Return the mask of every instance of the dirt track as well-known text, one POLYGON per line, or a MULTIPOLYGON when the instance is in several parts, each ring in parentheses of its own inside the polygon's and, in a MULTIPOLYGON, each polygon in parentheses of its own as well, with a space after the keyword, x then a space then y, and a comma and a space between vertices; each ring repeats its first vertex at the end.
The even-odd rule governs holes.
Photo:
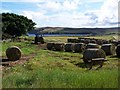
POLYGON ((27 61, 31 59, 35 56, 35 53, 33 53, 28 56, 23 55, 20 59, 15 61, 11 61, 8 59, 6 58, 8 57, 0 57, 0 58, 2 61, 0 63, 0 70, 3 70, 7 68, 8 67, 12 67, 18 64, 23 64, 27 61))
MULTIPOLYGON (((7 68, 8 67, 12 67, 18 64, 23 64, 33 58, 35 57, 33 56, 35 56, 37 52, 33 52, 35 53, 31 53, 30 55, 22 55, 22 57, 18 60, 14 61, 10 61, 9 58, 8 60, 6 56, 2 57, 4 56, 0 57, 1 62, 0 60, 0 70, 3 70, 7 68)), ((42 44, 38 44, 38 46, 36 50, 42 49, 46 49, 46 43, 42 44)))

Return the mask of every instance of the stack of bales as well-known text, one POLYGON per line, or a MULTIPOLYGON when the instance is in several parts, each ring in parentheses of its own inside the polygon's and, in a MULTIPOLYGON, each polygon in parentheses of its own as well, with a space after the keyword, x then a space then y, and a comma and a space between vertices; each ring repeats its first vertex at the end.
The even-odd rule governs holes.
POLYGON ((90 39, 90 43, 92 43, 96 44, 96 40, 92 39, 91 41, 90 39))
POLYGON ((71 43, 65 43, 64 46, 64 51, 67 52, 72 52, 73 49, 72 48, 73 44, 71 43))
POLYGON ((116 40, 111 40, 113 41, 109 41, 116 46, 120 44, 120 41, 116 40))
POLYGON ((103 44, 108 44, 111 43, 107 40, 103 40, 103 44))
POLYGON ((116 40, 111 40, 113 41, 109 41, 116 46, 118 45, 118 41, 116 40))
POLYGON ((104 42, 100 39, 96 40, 96 42, 98 45, 102 45, 103 43, 104 42))
POLYGON ((21 57, 21 52, 20 48, 19 48, 16 46, 13 46, 9 47, 6 51, 6 56, 7 56, 9 60, 14 60, 12 61, 16 60, 19 60, 21 57))
POLYGON ((91 48, 99 48, 99 45, 97 44, 89 43, 86 47, 86 49, 91 48))
POLYGON ((49 50, 53 50, 54 44, 55 43, 47 43, 47 49, 49 50))
POLYGON ((120 44, 119 44, 116 49, 117 58, 118 56, 120 59, 120 44))
POLYGON ((106 55, 114 55, 115 53, 115 45, 111 44, 104 44, 101 46, 101 50, 102 49, 105 51, 106 55))
POLYGON ((90 42, 90 40, 89 39, 85 39, 84 43, 87 44, 91 43, 90 42))
POLYGON ((54 43, 54 45, 53 46, 55 51, 63 51, 63 47, 64 43, 54 43))
POLYGON ((85 39, 79 39, 79 43, 85 43, 85 39))
POLYGON ((85 49, 85 44, 83 43, 75 43, 77 44, 73 44, 73 52, 78 52, 76 53, 80 52, 83 52, 85 49))
POLYGON ((94 48, 92 49, 86 49, 83 54, 83 61, 86 63, 88 63, 88 61, 96 58, 105 58, 106 56, 105 52, 101 49, 94 48))

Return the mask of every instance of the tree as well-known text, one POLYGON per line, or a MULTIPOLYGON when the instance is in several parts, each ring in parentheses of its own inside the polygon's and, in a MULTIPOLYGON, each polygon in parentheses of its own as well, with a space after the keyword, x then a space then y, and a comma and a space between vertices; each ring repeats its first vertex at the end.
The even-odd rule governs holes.
POLYGON ((19 15, 12 13, 2 13, 2 33, 4 34, 8 34, 14 37, 20 36, 24 34, 27 34, 27 32, 34 29, 35 27, 33 26, 37 25, 30 19, 28 19, 28 18, 21 15, 19 15))

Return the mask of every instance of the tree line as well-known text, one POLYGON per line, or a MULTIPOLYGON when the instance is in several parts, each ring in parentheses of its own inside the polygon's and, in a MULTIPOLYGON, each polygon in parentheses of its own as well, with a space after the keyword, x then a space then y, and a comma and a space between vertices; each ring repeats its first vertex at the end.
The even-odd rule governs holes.
POLYGON ((1 21, 2 25, 2 38, 4 38, 4 36, 13 37, 15 38, 23 35, 26 35, 28 31, 35 29, 35 27, 36 23, 32 21, 32 20, 27 18, 27 17, 20 15, 19 15, 12 13, 4 13, 0 14, 2 17, 2 23, 1 21))

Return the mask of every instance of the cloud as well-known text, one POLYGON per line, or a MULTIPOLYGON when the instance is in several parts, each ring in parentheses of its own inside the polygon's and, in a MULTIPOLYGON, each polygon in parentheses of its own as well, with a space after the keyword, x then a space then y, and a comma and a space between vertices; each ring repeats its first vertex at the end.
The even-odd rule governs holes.
POLYGON ((90 0, 86 2, 90 3, 94 3, 103 2, 106 0, 90 0))
POLYGON ((52 1, 44 2, 41 4, 42 3, 37 4, 38 7, 42 9, 55 12, 68 11, 72 11, 77 9, 78 8, 79 8, 80 3, 81 5, 80 0, 75 0, 69 1, 71 0, 66 0, 62 2, 58 1, 53 1, 55 0, 52 1))
MULTIPOLYGON (((29 0, 30 3, 31 2, 38 2, 40 3, 35 3, 37 7, 36 6, 37 10, 35 11, 25 10, 20 13, 25 16, 26 16, 30 19, 37 23, 37 26, 55 26, 72 27, 106 27, 117 26, 118 23, 115 22, 118 22, 118 5, 117 5, 119 0, 93 0, 85 1, 83 4, 82 0, 29 0), (87 4, 88 5, 92 5, 88 3, 94 3, 103 2, 103 3, 99 9, 87 10, 86 9, 82 12, 78 10, 81 9, 81 5, 86 4, 85 2, 87 2, 87 4)), ((24 1, 25 2, 29 1, 28 0, 24 0, 24 1)), ((13 0, 11 1, 15 1, 17 0, 13 0)), ((23 1, 23 0, 19 0, 19 1, 23 1)))
MULTIPOLYGON (((58 0, 1 0, 1 2, 43 2, 54 1, 58 1, 58 0)), ((64 0, 60 0, 59 1, 63 1, 64 0)))
POLYGON ((54 11, 58 11, 61 7, 60 3, 51 1, 52 2, 48 1, 50 2, 45 2, 41 4, 40 3, 36 5, 41 9, 54 11))
MULTIPOLYGON (((90 23, 96 25, 105 26, 110 25, 108 26, 112 25, 116 25, 114 24, 111 23, 113 22, 118 22, 118 1, 120 0, 106 0, 103 4, 99 10, 88 11, 84 14, 87 16, 91 16, 91 22, 93 19, 93 23, 90 23)), ((117 23, 116 24, 117 27, 117 23)))

